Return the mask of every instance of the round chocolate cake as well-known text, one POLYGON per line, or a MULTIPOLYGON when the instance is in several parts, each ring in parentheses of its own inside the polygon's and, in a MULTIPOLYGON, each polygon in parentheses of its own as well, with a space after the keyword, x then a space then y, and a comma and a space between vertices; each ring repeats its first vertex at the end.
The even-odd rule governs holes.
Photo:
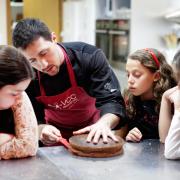
POLYGON ((89 142, 91 143, 86 142, 87 134, 83 134, 83 135, 72 136, 69 140, 71 147, 70 151, 72 151, 72 153, 79 156, 90 157, 110 157, 122 154, 124 141, 121 137, 117 136, 116 136, 119 141, 120 142, 115 142, 110 138, 108 138, 108 143, 103 143, 103 139, 101 137, 97 145, 92 142, 89 142))

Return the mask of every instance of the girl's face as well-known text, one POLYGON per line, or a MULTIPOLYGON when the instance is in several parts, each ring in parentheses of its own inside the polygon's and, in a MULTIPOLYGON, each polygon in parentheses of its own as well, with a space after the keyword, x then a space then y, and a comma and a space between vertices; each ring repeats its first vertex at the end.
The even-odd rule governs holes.
POLYGON ((126 66, 126 68, 128 79, 128 88, 131 93, 135 96, 140 96, 142 100, 152 99, 153 97, 153 84, 154 82, 159 80, 159 74, 158 72, 152 73, 149 69, 144 66, 137 60, 128 59, 126 66))
POLYGON ((3 86, 0 90, 0 110, 7 109, 11 107, 13 106, 11 105, 14 105, 17 99, 21 94, 28 86, 31 80, 32 79, 27 79, 22 81, 17 84, 13 85, 9 85, 3 86))

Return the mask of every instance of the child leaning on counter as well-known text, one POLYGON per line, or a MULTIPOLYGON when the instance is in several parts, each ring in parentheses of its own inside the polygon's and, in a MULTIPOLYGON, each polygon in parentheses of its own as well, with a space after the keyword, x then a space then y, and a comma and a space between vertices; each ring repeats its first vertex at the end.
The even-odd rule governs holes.
POLYGON ((154 49, 147 48, 145 49, 137 50, 137 51, 129 55, 126 66, 126 68, 128 79, 128 89, 125 93, 125 99, 126 107, 128 118, 128 133, 126 137, 126 141, 138 142, 142 139, 153 138, 159 138, 158 129, 158 124, 160 104, 162 95, 166 90, 176 85, 175 80, 171 66, 167 63, 165 58, 158 50, 154 49))
POLYGON ((19 51, 12 47, 8 46, 0 46, 0 159, 21 158, 29 156, 33 156, 36 154, 38 146, 38 139, 37 122, 32 106, 28 97, 24 91, 27 87, 33 77, 33 71, 30 64, 26 59, 19 51))
POLYGON ((175 56, 172 64, 173 70, 174 70, 178 85, 168 90, 164 93, 162 98, 160 114, 159 125, 159 130, 160 138, 161 142, 165 142, 165 150, 164 154, 167 159, 179 159, 180 157, 180 51, 178 52, 177 52, 175 56), (172 108, 174 105, 174 113, 172 117, 172 108))

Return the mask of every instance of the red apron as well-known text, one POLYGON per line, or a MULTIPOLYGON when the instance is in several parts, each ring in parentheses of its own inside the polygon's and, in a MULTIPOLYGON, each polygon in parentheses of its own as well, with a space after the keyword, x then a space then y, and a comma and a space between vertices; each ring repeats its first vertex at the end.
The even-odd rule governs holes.
POLYGON ((70 78, 71 88, 60 94, 52 96, 46 96, 45 91, 41 83, 40 79, 40 75, 38 76, 39 80, 41 96, 37 97, 36 96, 37 101, 45 105, 45 117, 46 123, 54 126, 59 129, 63 137, 67 139, 71 136, 73 131, 80 129, 87 126, 95 123, 100 117, 100 111, 96 108, 95 104, 96 100, 95 98, 89 96, 84 90, 84 89, 78 86, 77 85, 71 63, 65 51, 62 49, 65 59, 67 66, 68 73, 70 78))

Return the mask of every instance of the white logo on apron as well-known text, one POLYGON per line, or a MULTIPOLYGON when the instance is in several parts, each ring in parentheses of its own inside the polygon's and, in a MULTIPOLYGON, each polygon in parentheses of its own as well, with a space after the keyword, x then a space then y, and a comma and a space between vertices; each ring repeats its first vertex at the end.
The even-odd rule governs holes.
POLYGON ((56 110, 61 109, 59 110, 64 109, 71 109, 73 106, 75 104, 79 101, 77 97, 76 98, 76 94, 71 94, 71 95, 67 97, 63 102, 63 100, 56 102, 52 104, 48 104, 49 107, 52 107, 56 109, 56 110))

